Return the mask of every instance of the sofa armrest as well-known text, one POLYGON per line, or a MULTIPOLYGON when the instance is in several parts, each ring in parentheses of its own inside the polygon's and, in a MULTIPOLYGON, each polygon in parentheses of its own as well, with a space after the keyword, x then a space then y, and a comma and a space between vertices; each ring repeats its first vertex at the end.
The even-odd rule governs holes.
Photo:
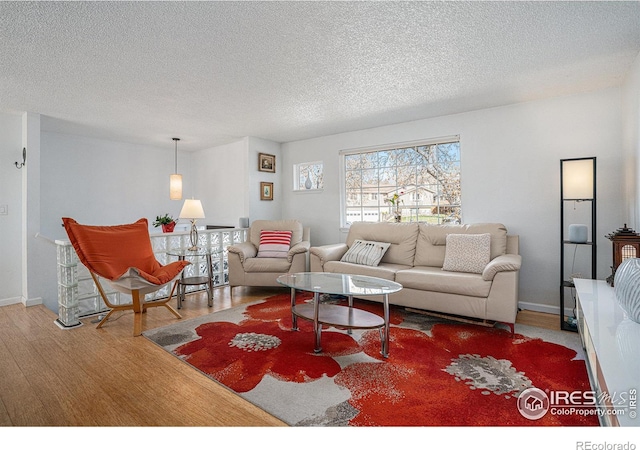
POLYGON ((492 281, 497 273, 509 271, 520 271, 522 259, 520 255, 512 254, 506 254, 497 257, 490 261, 483 271, 482 276, 483 280, 488 281, 492 281))
POLYGON ((257 250, 253 244, 247 241, 248 242, 244 242, 232 245, 227 248, 229 253, 234 253, 238 255, 242 264, 246 258, 256 257, 257 253, 257 250))
POLYGON ((318 257, 323 266, 327 261, 339 261, 349 248, 344 242, 340 244, 331 244, 322 246, 312 247, 310 249, 310 253, 318 257))
POLYGON ((310 247, 310 242, 308 241, 301 241, 290 248, 287 254, 287 258, 289 262, 291 262, 296 254, 299 254, 308 252, 310 247))

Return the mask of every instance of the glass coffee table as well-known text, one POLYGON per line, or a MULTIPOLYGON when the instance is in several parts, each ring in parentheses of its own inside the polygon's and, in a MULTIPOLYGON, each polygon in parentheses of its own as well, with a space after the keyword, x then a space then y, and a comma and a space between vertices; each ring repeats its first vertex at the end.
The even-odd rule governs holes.
POLYGON ((380 329, 381 345, 381 355, 387 359, 389 352, 389 295, 402 290, 402 284, 375 277, 321 272, 306 272, 283 275, 277 278, 278 283, 291 288, 292 329, 297 330, 297 317, 313 321, 315 336, 315 353, 322 352, 321 341, 321 333, 323 324, 345 329, 350 333, 352 329, 380 329), (364 297, 382 295, 384 308, 383 317, 373 313, 353 308, 353 297, 364 297), (348 297, 348 306, 320 303, 320 294, 342 295, 348 297), (314 292, 313 303, 296 303, 296 291, 314 292))

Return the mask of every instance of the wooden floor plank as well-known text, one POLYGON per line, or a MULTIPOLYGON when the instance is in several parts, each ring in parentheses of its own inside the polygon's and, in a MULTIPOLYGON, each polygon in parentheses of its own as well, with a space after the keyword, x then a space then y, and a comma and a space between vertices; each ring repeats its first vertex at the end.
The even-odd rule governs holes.
MULTIPOLYGON (((37 417, 42 415, 44 406, 35 389, 29 382, 21 367, 28 355, 23 355, 11 350, 21 344, 23 338, 21 332, 11 325, 5 322, 0 327, 0 381, 0 400, 3 404, 11 421, 16 424, 19 417, 37 417)), ((47 422, 48 425, 55 425, 47 422)))

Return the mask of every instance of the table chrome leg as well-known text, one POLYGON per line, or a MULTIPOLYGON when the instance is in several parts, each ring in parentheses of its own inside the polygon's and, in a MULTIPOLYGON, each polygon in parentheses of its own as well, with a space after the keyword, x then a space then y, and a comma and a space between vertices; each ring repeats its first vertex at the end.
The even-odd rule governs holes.
MULTIPOLYGON (((353 296, 349 294, 348 298, 349 314, 349 324, 352 325, 353 323, 353 296)), ((347 331, 348 334, 351 335, 353 331, 352 328, 348 328, 347 331)))
POLYGON ((319 311, 320 301, 318 292, 314 292, 314 319, 315 341, 315 347, 314 352, 319 354, 322 350, 321 345, 321 338, 322 324, 319 323, 319 311))
POLYGON ((390 324, 389 301, 389 294, 384 294, 384 340, 382 340, 382 355, 384 358, 388 358, 389 348, 389 340, 390 324))
POLYGON ((206 256, 207 257, 208 275, 208 306, 211 307, 213 306, 213 276, 212 269, 213 271, 211 254, 209 251, 206 256))
MULTIPOLYGON (((180 281, 184 280, 185 278, 184 269, 180 277, 181 280, 178 282, 177 303, 177 309, 181 309, 182 308, 182 304, 184 297, 184 289, 185 289, 184 285, 180 281)), ((185 256, 180 256, 178 259, 181 261, 185 260, 185 256)))
POLYGON ((295 288, 291 288, 291 301, 292 321, 292 330, 297 331, 298 331, 297 320, 297 316, 294 312, 296 301, 296 290, 295 288))

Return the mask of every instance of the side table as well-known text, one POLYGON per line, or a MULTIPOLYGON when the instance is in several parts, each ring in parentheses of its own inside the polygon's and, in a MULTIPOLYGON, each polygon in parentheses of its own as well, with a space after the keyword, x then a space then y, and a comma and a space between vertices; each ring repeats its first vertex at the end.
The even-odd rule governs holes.
POLYGON ((218 253, 214 250, 205 248, 199 248, 196 250, 182 249, 172 249, 166 252, 169 256, 177 256, 179 260, 184 260, 191 257, 206 257, 207 263, 207 276, 202 276, 186 277, 183 272, 178 284, 177 303, 177 309, 181 309, 185 298, 186 286, 207 285, 208 303, 209 308, 213 306, 213 282, 212 273, 213 269, 212 264, 212 255, 218 253))

